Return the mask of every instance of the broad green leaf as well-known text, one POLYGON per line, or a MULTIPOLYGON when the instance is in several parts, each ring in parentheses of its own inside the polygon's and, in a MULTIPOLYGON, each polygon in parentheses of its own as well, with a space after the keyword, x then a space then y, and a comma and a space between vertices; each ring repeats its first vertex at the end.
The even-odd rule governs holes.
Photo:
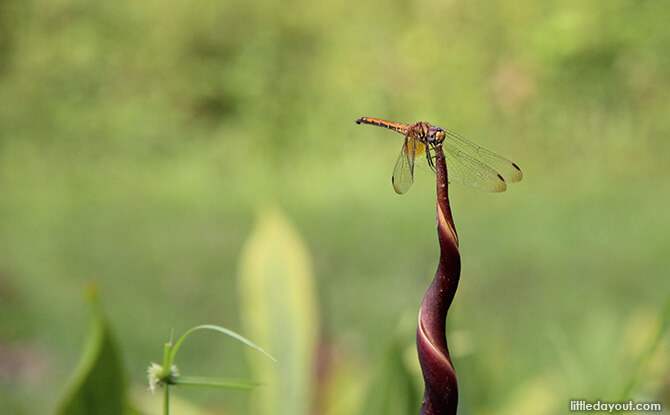
POLYGON ((82 357, 66 389, 66 393, 57 411, 57 415, 116 415, 123 414, 126 409, 125 384, 124 376, 118 349, 108 324, 102 313, 96 288, 92 286, 89 291, 89 297, 92 314, 88 336, 82 357))
POLYGON ((258 353, 250 354, 250 363, 254 372, 253 378, 265 384, 252 393, 252 413, 260 415, 303 415, 310 411, 314 387, 313 373, 319 321, 315 288, 309 255, 303 241, 288 220, 275 210, 261 212, 257 224, 245 246, 241 255, 239 278, 241 313, 246 333, 276 357, 277 363, 258 357, 258 353))

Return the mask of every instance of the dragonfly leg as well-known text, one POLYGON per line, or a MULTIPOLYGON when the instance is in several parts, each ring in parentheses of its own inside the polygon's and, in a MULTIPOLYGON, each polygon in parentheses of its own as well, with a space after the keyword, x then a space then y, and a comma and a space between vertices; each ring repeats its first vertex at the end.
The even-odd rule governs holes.
POLYGON ((434 157, 435 157, 433 153, 435 150, 434 146, 431 146, 426 148, 426 156, 428 164, 432 171, 434 172, 436 171, 434 161, 434 157))

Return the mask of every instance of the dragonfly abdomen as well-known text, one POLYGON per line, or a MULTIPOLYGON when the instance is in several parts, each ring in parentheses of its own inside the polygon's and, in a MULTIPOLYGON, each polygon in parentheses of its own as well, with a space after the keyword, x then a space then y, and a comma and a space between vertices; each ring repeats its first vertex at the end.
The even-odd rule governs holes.
POLYGON ((368 124, 382 127, 404 134, 406 133, 409 126, 408 124, 401 123, 388 121, 376 118, 368 117, 362 117, 356 120, 356 124, 368 124))

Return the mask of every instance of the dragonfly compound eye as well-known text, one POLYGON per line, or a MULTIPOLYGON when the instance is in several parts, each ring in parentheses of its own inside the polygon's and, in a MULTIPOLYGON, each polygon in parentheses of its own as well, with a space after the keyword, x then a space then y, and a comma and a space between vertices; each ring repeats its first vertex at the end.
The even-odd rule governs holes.
POLYGON ((443 142, 445 137, 445 133, 444 130, 438 127, 432 127, 428 130, 427 134, 427 138, 429 142, 439 143, 443 142))

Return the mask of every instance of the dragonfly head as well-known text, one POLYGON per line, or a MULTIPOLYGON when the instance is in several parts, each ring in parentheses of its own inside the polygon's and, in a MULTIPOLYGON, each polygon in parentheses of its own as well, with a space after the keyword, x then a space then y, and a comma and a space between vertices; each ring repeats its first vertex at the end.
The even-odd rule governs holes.
POLYGON ((445 130, 440 127, 431 126, 427 131, 426 134, 426 138, 428 142, 437 144, 443 142, 445 138, 445 130))

